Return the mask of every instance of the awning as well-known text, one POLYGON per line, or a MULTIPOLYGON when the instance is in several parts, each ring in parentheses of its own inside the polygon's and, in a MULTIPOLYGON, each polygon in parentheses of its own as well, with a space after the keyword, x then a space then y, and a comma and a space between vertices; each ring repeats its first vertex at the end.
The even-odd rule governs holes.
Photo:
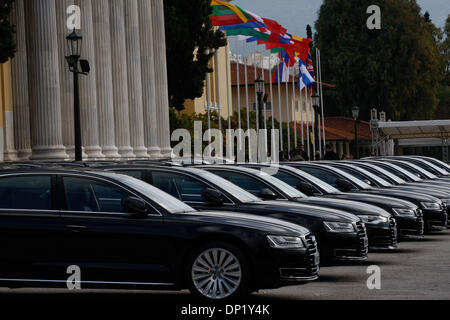
POLYGON ((393 122, 378 122, 379 129, 384 136, 389 136, 390 139, 408 139, 431 138, 439 138, 441 139, 450 138, 450 120, 433 120, 429 121, 415 121, 393 122))

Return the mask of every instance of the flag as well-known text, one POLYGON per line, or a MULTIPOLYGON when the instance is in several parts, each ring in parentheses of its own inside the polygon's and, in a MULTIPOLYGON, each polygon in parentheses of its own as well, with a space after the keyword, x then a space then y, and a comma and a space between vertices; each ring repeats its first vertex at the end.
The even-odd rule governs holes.
POLYGON ((286 63, 283 62, 282 61, 272 75, 272 83, 275 83, 282 82, 280 83, 289 82, 289 74, 288 69, 286 63))
POLYGON ((213 7, 213 11, 209 18, 214 26, 219 26, 241 24, 245 23, 254 18, 244 10, 237 6, 231 4, 227 2, 219 0, 211 0, 211 6, 213 7))
POLYGON ((302 60, 300 60, 299 63, 300 70, 298 82, 297 86, 302 90, 305 86, 309 88, 311 86, 314 84, 315 80, 311 75, 307 68, 302 60))
POLYGON ((313 79, 315 79, 315 73, 312 59, 311 54, 311 52, 309 52, 307 60, 307 69, 313 79))

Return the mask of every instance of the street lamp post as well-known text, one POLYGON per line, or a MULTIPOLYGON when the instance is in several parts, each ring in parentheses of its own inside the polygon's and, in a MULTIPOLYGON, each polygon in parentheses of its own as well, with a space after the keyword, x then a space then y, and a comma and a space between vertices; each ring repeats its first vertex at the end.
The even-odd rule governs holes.
POLYGON ((320 111, 321 111, 320 106, 320 96, 318 93, 314 93, 311 97, 315 115, 315 133, 314 142, 316 146, 316 150, 319 150, 320 148, 319 141, 320 137, 320 133, 318 127, 320 111))
POLYGON ((75 149, 75 161, 82 161, 82 147, 81 124, 80 99, 79 96, 79 83, 78 74, 87 75, 90 70, 89 64, 87 60, 80 60, 81 55, 82 43, 82 36, 77 34, 75 28, 72 33, 71 33, 66 37, 68 48, 70 55, 65 57, 69 65, 69 70, 73 73, 74 81, 74 127, 75 139, 74 143, 75 149), (79 62, 81 67, 81 72, 78 66, 79 62))
POLYGON ((262 116, 263 108, 263 103, 264 95, 265 83, 263 79, 259 78, 258 77, 255 81, 255 87, 257 94, 257 98, 258 118, 259 128, 261 129, 264 127, 263 122, 263 114, 262 116))
POLYGON ((352 112, 353 118, 355 121, 355 151, 356 159, 359 159, 359 154, 358 135, 358 125, 360 121, 359 118, 359 107, 355 106, 352 108, 352 112))

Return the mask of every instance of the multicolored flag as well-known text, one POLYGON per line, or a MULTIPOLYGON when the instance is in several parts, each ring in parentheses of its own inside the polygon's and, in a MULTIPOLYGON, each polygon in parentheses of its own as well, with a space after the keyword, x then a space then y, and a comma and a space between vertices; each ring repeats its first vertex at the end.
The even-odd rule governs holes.
POLYGON ((300 89, 301 90, 306 87, 311 87, 315 82, 315 80, 311 75, 306 66, 304 61, 300 60, 299 63, 300 72, 299 75, 298 83, 297 85, 300 89))
POLYGON ((237 6, 231 4, 227 2, 219 0, 212 0, 211 5, 213 8, 213 12, 210 16, 210 20, 214 26, 220 26, 241 24, 245 23, 254 18, 244 10, 237 6))

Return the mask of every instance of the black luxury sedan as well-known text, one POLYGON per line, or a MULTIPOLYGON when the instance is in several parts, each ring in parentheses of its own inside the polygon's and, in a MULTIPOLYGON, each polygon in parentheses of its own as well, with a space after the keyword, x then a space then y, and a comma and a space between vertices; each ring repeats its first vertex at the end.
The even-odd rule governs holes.
POLYGON ((237 185, 242 187, 254 195, 266 200, 293 201, 300 203, 319 206, 326 208, 342 210, 359 216, 365 223, 369 240, 369 248, 374 250, 383 249, 395 249, 397 246, 397 227, 395 219, 392 215, 383 209, 367 204, 350 200, 334 199, 319 197, 308 197, 297 189, 270 174, 269 170, 264 171, 265 166, 246 164, 239 166, 220 165, 210 166, 202 166, 196 167, 206 170, 222 177, 237 185))
POLYGON ((364 194, 372 194, 392 197, 404 200, 409 201, 421 207, 424 219, 426 232, 442 228, 447 226, 447 216, 445 204, 438 198, 421 193, 405 191, 400 191, 393 189, 377 189, 372 187, 363 181, 349 174, 338 168, 333 167, 324 163, 297 163, 292 165, 319 178, 336 187, 343 192, 358 192, 364 194))
MULTIPOLYGON (((421 211, 417 206, 410 202, 390 197, 350 192, 346 193, 342 192, 336 188, 320 179, 306 172, 287 165, 279 165, 274 176, 309 196, 331 199, 335 201, 343 200, 348 201, 348 200, 371 205, 382 209, 392 214, 395 218, 397 222, 397 228, 399 232, 399 238, 415 238, 422 237, 424 225, 421 211)), ((254 166, 258 167, 267 166, 259 164, 254 166)))
POLYGON ((299 224, 309 229, 316 237, 322 261, 339 260, 359 260, 367 258, 368 248, 368 239, 365 225, 359 217, 344 211, 286 201, 264 201, 229 181, 207 171, 195 168, 158 166, 130 164, 132 165, 117 165, 103 168, 136 177, 159 188, 199 210, 210 210, 214 208, 224 211, 243 212, 256 215, 276 218, 299 224))
MULTIPOLYGON (((130 176, 101 171, 68 170, 35 168, 0 170, 0 241, 2 245, 0 256, 0 284, 9 287, 60 287, 68 285, 68 268, 78 267, 80 271, 78 282, 84 288, 110 288, 161 289, 177 290, 187 288, 194 294, 206 299, 218 300, 231 298, 264 288, 272 288, 301 283, 317 279, 319 258, 316 240, 310 231, 296 224, 267 217, 224 211, 198 211, 161 190, 130 176)), ((342 224, 339 219, 329 222, 332 226, 342 224)))

